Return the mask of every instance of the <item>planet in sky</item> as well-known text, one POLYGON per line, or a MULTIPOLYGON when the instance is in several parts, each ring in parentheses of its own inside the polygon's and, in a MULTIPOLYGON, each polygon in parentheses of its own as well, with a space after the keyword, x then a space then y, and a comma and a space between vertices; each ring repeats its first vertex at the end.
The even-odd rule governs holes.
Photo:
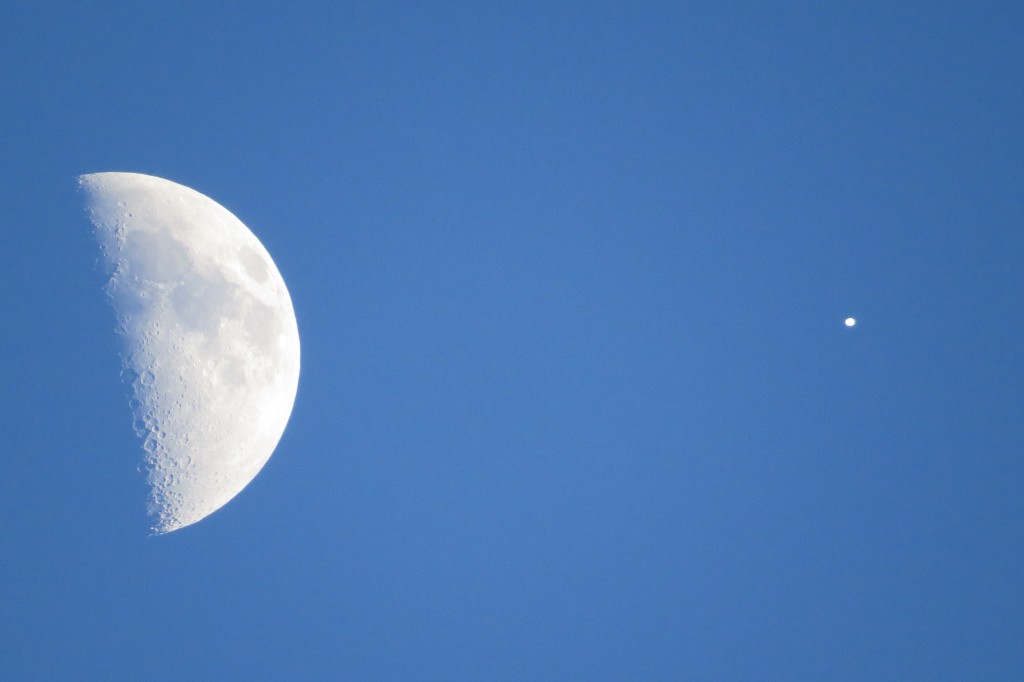
POLYGON ((852 317, 849 317, 844 320, 845 327, 854 327, 857 323, 856 319, 852 317))
POLYGON ((122 343, 123 378, 131 384, 134 430, 141 440, 153 533, 162 534, 193 524, 222 507, 249 484, 269 459, 285 430, 296 396, 300 364, 299 336, 292 302, 280 272, 259 240, 239 219, 210 198, 170 180, 136 173, 107 172, 79 176, 107 275, 106 291, 117 318, 117 331, 122 343))

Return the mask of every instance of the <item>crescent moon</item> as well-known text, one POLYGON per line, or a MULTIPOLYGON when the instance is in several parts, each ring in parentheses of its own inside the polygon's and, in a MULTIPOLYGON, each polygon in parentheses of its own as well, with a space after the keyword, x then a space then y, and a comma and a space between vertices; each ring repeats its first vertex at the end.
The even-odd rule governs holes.
POLYGON ((134 428, 142 441, 153 533, 171 532, 201 520, 234 498, 258 473, 276 448, 291 414, 297 390, 300 362, 299 336, 293 306, 283 278, 263 245, 241 221, 213 200, 183 185, 148 175, 118 172, 83 175, 78 178, 109 277, 105 289, 115 312, 122 341, 123 378, 131 384, 134 428))

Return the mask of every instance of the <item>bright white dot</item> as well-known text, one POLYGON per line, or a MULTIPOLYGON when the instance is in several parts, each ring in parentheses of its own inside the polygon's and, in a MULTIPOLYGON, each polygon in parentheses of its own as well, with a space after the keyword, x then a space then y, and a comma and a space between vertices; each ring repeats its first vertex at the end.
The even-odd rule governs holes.
POLYGON ((851 317, 847 317, 844 322, 847 327, 852 327, 856 325, 856 319, 851 317))

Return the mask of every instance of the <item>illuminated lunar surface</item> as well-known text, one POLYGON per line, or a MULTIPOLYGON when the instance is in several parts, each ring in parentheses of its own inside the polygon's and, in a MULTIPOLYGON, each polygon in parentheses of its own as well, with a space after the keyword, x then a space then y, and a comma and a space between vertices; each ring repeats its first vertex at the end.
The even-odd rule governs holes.
POLYGON ((852 317, 847 317, 844 322, 845 326, 850 327, 854 327, 857 323, 856 319, 852 317))
POLYGON ((262 244, 242 222, 213 200, 187 187, 156 177, 131 173, 96 173, 78 178, 109 276, 106 290, 118 319, 117 330, 123 341, 124 377, 132 384, 134 428, 142 440, 153 532, 166 533, 197 522, 230 501, 258 474, 278 444, 293 408, 299 375, 299 338, 292 304, 282 277, 262 244))

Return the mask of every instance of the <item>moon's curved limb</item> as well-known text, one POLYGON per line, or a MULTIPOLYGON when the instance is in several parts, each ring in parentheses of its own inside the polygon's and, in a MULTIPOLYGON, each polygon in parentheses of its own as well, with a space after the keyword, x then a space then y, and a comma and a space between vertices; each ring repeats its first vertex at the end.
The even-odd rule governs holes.
POLYGON ((255 477, 275 449, 291 413, 297 389, 300 356, 297 325, 290 297, 279 271, 258 239, 234 215, 206 196, 168 180, 136 173, 97 173, 78 177, 109 275, 106 289, 118 319, 118 333, 122 336, 124 373, 132 385, 134 426, 143 443, 150 494, 149 507, 155 533, 165 533, 195 523, 227 503, 255 477))

